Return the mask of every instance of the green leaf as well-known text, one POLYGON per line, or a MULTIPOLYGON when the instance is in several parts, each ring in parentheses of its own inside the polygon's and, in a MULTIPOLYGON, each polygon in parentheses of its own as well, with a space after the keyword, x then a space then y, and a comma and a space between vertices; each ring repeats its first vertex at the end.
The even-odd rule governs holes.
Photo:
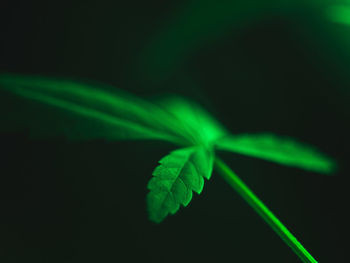
POLYGON ((114 88, 98 84, 88 84, 67 80, 28 76, 10 75, 0 75, 0 91, 5 91, 1 95, 0 112, 2 123, 1 130, 12 129, 18 127, 28 127, 37 134, 48 135, 64 135, 73 139, 82 139, 101 138, 113 140, 120 139, 156 139, 165 140, 184 145, 185 138, 180 138, 177 133, 176 119, 155 105, 122 92, 114 88))
POLYGON ((201 106, 196 103, 176 96, 172 96, 161 100, 159 102, 162 108, 166 110, 174 116, 179 124, 179 133, 184 137, 189 138, 192 144, 197 145, 204 145, 210 148, 214 142, 220 138, 228 134, 225 128, 218 122, 205 110, 201 106))
POLYGON ((331 173, 335 171, 336 165, 333 160, 310 146, 299 142, 291 138, 285 137, 281 137, 271 134, 263 134, 251 135, 248 134, 244 135, 234 135, 226 137, 217 141, 216 145, 217 149, 231 151, 237 153, 255 157, 279 163, 283 165, 292 166, 312 171, 323 173, 331 173))
POLYGON ((152 179, 148 182, 148 188, 150 191, 147 197, 147 202, 149 214, 149 218, 153 221, 158 223, 162 221, 169 213, 172 214, 176 213, 180 207, 180 205, 187 206, 192 198, 192 191, 200 194, 203 188, 204 182, 204 178, 209 179, 211 175, 213 167, 214 155, 213 151, 205 149, 207 148, 199 146, 195 147, 183 148, 172 152, 159 161, 160 165, 154 170, 152 179))

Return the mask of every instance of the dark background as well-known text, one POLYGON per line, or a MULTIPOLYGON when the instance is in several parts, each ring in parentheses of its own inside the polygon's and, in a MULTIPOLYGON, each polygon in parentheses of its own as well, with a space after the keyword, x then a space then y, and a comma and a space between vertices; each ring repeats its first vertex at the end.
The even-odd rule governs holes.
MULTIPOLYGON (((296 137, 315 146, 338 160, 340 168, 335 176, 325 176, 233 154, 218 153, 275 213, 319 262, 345 262, 348 240, 345 240, 348 221, 345 217, 348 209, 348 165, 350 96, 348 43, 346 34, 350 34, 350 27, 329 22, 320 10, 312 5, 276 6, 232 5, 225 1, 227 8, 215 9, 215 1, 191 1, 108 1, 18 1, 0 2, 0 72, 20 73, 84 79, 104 82, 146 98, 173 92, 198 101, 234 133, 269 132, 296 137), (239 10, 225 15, 231 18, 237 15, 237 19, 229 20, 221 12, 230 8, 239 10)), ((0 132, 0 262, 191 262, 299 262, 296 256, 235 192, 215 173, 200 196, 195 195, 190 205, 158 225, 148 222, 145 203, 146 185, 159 159, 175 148, 171 145, 157 141, 135 142, 107 142, 102 139, 85 142, 71 142, 62 137, 32 140, 26 131, 0 132)))

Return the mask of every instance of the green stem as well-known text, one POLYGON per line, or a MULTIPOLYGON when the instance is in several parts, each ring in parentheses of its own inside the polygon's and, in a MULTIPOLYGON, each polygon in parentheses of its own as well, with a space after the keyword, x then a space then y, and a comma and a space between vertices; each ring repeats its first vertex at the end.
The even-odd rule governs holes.
POLYGON ((263 203, 248 187, 223 161, 216 157, 215 164, 218 172, 231 186, 262 218, 280 237, 294 252, 304 263, 318 263, 312 256, 293 235, 281 222, 263 203))

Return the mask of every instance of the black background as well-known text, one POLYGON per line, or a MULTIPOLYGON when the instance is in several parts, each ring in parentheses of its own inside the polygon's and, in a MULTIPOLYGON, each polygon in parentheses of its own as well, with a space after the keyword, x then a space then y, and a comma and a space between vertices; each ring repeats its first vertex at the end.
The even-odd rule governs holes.
MULTIPOLYGON (((192 98, 202 104, 228 128, 234 133, 255 132, 272 132, 295 137, 314 145, 338 160, 340 168, 336 176, 325 176, 233 154, 218 153, 274 212, 320 262, 346 262, 346 240, 348 200, 348 166, 350 95, 349 80, 347 74, 348 53, 334 32, 350 33, 346 26, 333 25, 304 9, 296 9, 289 13, 269 12, 253 20, 228 29, 218 37, 202 42, 174 66, 170 68, 145 61, 143 54, 161 28, 185 6, 185 1, 122 1, 99 1, 21 1, 1 2, 0 71, 94 80, 110 84, 143 97, 152 97, 167 93, 174 93, 192 98)), ((145 203, 146 185, 159 159, 175 148, 171 145, 157 141, 135 142, 107 142, 102 139, 85 142, 74 142, 61 138, 33 140, 26 131, 2 132, 0 138, 0 262, 177 262, 299 262, 296 256, 215 172, 200 196, 195 195, 190 205, 158 225, 148 222, 145 203)), ((184 43, 180 38, 173 48, 184 43)))

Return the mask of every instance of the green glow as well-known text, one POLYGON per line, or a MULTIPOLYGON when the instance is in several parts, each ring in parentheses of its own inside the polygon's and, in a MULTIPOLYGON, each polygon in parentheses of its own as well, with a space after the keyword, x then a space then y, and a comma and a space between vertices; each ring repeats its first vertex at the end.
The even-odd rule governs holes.
POLYGON ((335 162, 331 159, 310 146, 299 142, 294 139, 286 137, 281 137, 271 134, 261 134, 251 135, 248 134, 244 135, 235 135, 229 136, 217 141, 216 144, 218 149, 230 151, 279 163, 283 165, 293 166, 307 170, 323 173, 333 173, 336 168, 335 162))
POLYGON ((199 105, 192 101, 186 100, 182 98, 173 96, 173 97, 162 99, 159 103, 163 108, 171 113, 177 120, 179 128, 181 127, 184 133, 183 137, 191 138, 192 143, 196 145, 205 145, 210 148, 214 142, 220 138, 228 134, 228 131, 218 122, 211 116, 199 105))
POLYGON ((280 221, 263 203, 245 184, 225 163, 218 158, 216 158, 215 162, 215 166, 218 172, 235 191, 256 211, 259 215, 280 237, 295 253, 304 263, 318 263, 312 256, 293 235, 280 221))
POLYGON ((350 25, 350 6, 342 5, 333 5, 327 9, 327 15, 330 20, 334 22, 339 23, 350 25))
POLYGON ((143 70, 151 77, 157 79, 168 75, 186 59, 192 51, 202 47, 204 43, 217 38, 243 23, 245 19, 253 17, 270 6, 270 2, 256 0, 242 1, 223 1, 219 3, 215 0, 206 1, 200 0, 192 0, 185 3, 177 13, 173 15, 162 29, 149 44, 143 55, 143 70))
POLYGON ((272 14, 277 15, 287 16, 295 10, 321 10, 326 5, 333 2, 330 0, 268 0, 263 1, 259 0, 226 0, 222 1, 212 0, 191 0, 181 3, 177 11, 169 15, 167 21, 162 21, 161 26, 145 49, 142 55, 141 70, 150 78, 154 80, 162 80, 181 68, 184 62, 192 55, 196 54, 211 43, 223 37, 235 35, 242 28, 272 14))
POLYGON ((200 194, 203 188, 204 182, 204 178, 209 179, 212 173, 214 157, 213 152, 203 147, 198 146, 180 149, 172 152, 159 161, 160 165, 153 171, 153 177, 148 184, 148 188, 150 191, 147 197, 147 202, 149 214, 149 218, 153 221, 157 223, 161 222, 169 213, 172 214, 176 213, 180 207, 180 205, 187 206, 192 198, 192 190, 199 194, 200 194))

